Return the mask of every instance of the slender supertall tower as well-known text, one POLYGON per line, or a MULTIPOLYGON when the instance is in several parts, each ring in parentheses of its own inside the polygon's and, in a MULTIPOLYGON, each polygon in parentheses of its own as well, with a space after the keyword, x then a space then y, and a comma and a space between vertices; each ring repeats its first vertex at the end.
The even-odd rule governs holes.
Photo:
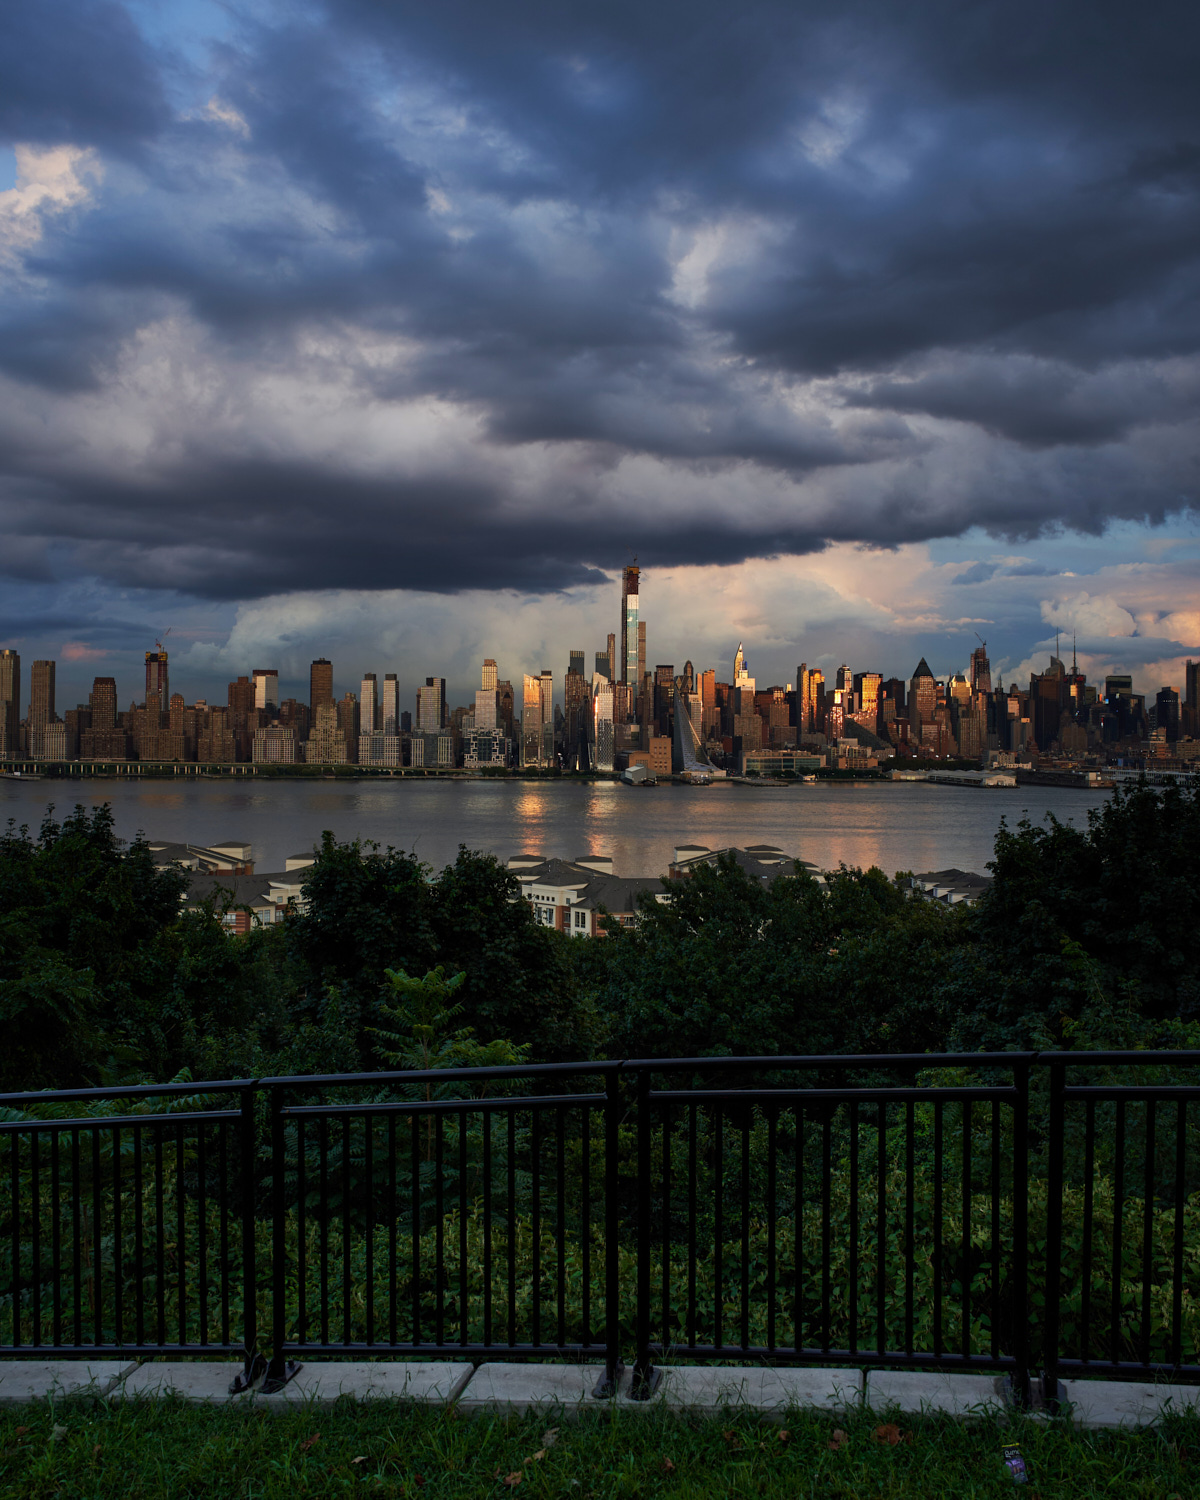
POLYGON ((637 685, 640 681, 638 644, 639 640, 639 588, 640 570, 635 563, 624 568, 623 574, 620 634, 620 682, 637 685))
POLYGON ((145 653, 145 694, 148 702, 152 694, 157 695, 160 709, 165 710, 169 700, 168 654, 161 642, 157 642, 155 651, 145 653))
POLYGON ((20 751, 19 738, 21 684, 21 669, 20 656, 16 651, 6 648, 0 651, 0 758, 9 757, 16 758, 20 751))

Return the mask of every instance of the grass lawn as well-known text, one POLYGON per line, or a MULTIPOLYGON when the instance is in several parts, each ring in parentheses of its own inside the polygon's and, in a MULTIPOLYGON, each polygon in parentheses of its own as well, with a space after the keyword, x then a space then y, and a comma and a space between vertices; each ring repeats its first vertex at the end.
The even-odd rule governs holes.
POLYGON ((1159 1428, 1123 1433, 1078 1431, 1059 1423, 904 1419, 884 1412, 833 1419, 797 1413, 782 1430, 732 1410, 725 1419, 687 1420, 664 1413, 590 1413, 583 1420, 457 1418, 453 1413, 383 1401, 280 1410, 244 1405, 215 1409, 169 1401, 113 1404, 81 1399, 5 1410, 0 1416, 0 1496, 74 1499, 188 1496, 214 1500, 288 1500, 325 1495, 560 1497, 790 1497, 1036 1497, 1200 1497, 1200 1418, 1168 1418, 1159 1428), (1018 1488, 1003 1461, 1002 1444, 1018 1440, 1030 1482, 1018 1488))

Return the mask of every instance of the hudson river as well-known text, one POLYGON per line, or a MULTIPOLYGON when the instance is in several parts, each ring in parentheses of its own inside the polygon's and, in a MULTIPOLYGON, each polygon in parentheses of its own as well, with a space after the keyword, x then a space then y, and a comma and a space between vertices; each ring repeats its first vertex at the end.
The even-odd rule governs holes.
POLYGON ((1088 810, 1103 805, 1106 792, 1036 787, 986 790, 915 783, 811 783, 785 788, 663 785, 642 790, 613 784, 367 780, 346 784, 275 780, 254 785, 201 781, 178 787, 162 781, 16 782, 0 778, 0 821, 37 826, 51 800, 61 818, 77 801, 90 809, 111 802, 119 836, 204 844, 235 841, 251 843, 258 872, 280 871, 286 856, 308 851, 326 828, 342 841, 358 837, 410 851, 437 868, 452 860, 460 844, 499 856, 528 851, 569 858, 587 853, 612 855, 617 875, 663 874, 676 844, 727 845, 773 844, 820 867, 877 865, 890 874, 901 868, 920 872, 954 867, 984 873, 1000 818, 1042 820, 1047 812, 1085 827, 1088 810))

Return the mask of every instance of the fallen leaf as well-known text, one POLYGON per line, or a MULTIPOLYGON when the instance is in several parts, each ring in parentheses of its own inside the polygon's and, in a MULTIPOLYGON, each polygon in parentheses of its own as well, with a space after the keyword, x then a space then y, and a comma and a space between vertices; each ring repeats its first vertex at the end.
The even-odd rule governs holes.
POLYGON ((731 1450, 738 1451, 742 1448, 742 1444, 736 1431, 732 1430, 724 1430, 722 1436, 731 1450))
POLYGON ((779 1442, 786 1444, 790 1441, 790 1432, 786 1429, 781 1429, 777 1434, 777 1438, 779 1442))
POLYGON ((300 1443, 299 1447, 301 1452, 308 1452, 320 1438, 320 1432, 318 1431, 300 1443))
POLYGON ((547 1454, 547 1449, 543 1448, 529 1456, 524 1460, 524 1464, 527 1466, 531 1463, 544 1459, 547 1454))
POLYGON ((16 1427, 15 1432, 15 1436, 20 1437, 26 1434, 31 1430, 29 1426, 25 1425, 16 1427))
POLYGON ((664 1473, 669 1474, 674 1472, 676 1468, 675 1464, 666 1456, 661 1461, 660 1467, 664 1473))
POLYGON ((839 1450, 849 1442, 849 1436, 847 1432, 841 1429, 835 1429, 828 1444, 829 1449, 835 1451, 839 1450))
POLYGON ((358 1465, 368 1461, 368 1457, 364 1455, 362 1456, 358 1456, 351 1460, 352 1465, 358 1465))
POLYGON ((556 1426, 545 1431, 542 1436, 542 1444, 544 1448, 550 1448, 557 1442, 560 1429, 556 1426))
POLYGON ((98 1459, 101 1454, 102 1449, 100 1444, 96 1444, 93 1449, 93 1462, 98 1459))
POLYGON ((897 1425, 893 1424, 882 1424, 874 1430, 873 1436, 876 1442, 888 1445, 898 1445, 902 1440, 902 1435, 897 1425))
POLYGON ((523 1476, 520 1471, 514 1471, 505 1476, 502 1482, 508 1487, 514 1488, 522 1482, 523 1476))
POLYGON ((50 1442, 55 1444, 59 1443, 67 1436, 68 1428, 64 1425, 60 1424, 56 1424, 52 1429, 50 1436, 50 1442))

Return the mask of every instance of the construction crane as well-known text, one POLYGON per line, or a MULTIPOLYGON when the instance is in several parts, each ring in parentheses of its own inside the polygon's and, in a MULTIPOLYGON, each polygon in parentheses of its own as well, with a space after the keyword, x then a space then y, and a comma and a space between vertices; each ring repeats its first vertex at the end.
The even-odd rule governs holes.
POLYGON ((164 649, 164 644, 166 639, 170 634, 173 627, 169 627, 160 639, 156 640, 155 644, 157 652, 162 652, 164 649))

